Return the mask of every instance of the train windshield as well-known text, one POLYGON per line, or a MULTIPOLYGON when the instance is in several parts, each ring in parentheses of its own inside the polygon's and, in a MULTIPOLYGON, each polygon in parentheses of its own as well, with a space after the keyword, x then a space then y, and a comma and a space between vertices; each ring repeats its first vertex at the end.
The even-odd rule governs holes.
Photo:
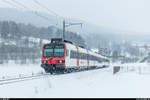
POLYGON ((56 45, 52 46, 48 45, 49 46, 45 46, 44 51, 44 57, 64 57, 64 45, 56 45))

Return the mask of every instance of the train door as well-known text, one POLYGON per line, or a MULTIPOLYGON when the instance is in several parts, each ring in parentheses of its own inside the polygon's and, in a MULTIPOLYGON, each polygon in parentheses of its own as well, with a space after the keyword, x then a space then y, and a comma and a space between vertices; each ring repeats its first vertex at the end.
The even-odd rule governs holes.
POLYGON ((87 51, 87 68, 90 68, 90 64, 89 53, 87 49, 87 51))
POLYGON ((77 68, 79 68, 80 67, 79 62, 79 55, 80 57, 79 53, 79 49, 76 45, 77 51, 77 68))
POLYGON ((68 49, 66 49, 66 67, 71 67, 70 64, 71 60, 70 59, 70 50, 68 49))

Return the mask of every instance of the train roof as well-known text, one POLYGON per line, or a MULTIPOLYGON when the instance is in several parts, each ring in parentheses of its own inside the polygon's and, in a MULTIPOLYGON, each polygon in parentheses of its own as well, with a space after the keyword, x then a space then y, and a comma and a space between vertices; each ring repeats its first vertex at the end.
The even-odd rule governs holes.
POLYGON ((85 49, 85 47, 80 45, 78 45, 68 40, 64 40, 61 38, 52 38, 51 41, 51 43, 67 43, 79 46, 80 47, 85 49))
POLYGON ((67 40, 63 40, 62 38, 52 38, 51 41, 51 43, 67 43, 72 45, 77 46, 80 48, 88 50, 88 52, 89 52, 97 56, 99 56, 103 58, 108 58, 104 56, 103 56, 98 53, 91 51, 93 50, 88 49, 83 46, 76 45, 76 44, 72 42, 67 40))

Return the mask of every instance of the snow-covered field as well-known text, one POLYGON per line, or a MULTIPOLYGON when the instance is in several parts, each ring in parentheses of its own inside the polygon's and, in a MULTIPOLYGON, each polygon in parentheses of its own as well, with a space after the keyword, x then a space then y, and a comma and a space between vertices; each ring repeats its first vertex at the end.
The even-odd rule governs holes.
MULTIPOLYGON (((136 70, 127 70, 123 72, 123 70, 117 74, 113 75, 112 67, 109 68, 96 70, 94 70, 81 72, 62 75, 53 76, 49 76, 38 79, 27 81, 16 83, 5 85, 0 85, 0 97, 5 98, 21 98, 72 98, 121 98, 141 98, 150 97, 150 93, 149 92, 150 88, 149 83, 150 85, 150 74, 141 74, 136 70)), ((30 72, 39 72, 44 70, 38 65, 31 65, 27 66, 22 66, 22 70, 19 66, 15 66, 11 68, 8 65, 7 68, 1 67, 0 68, 0 75, 6 75, 5 71, 9 68, 9 75, 17 73, 30 72)), ((137 64, 137 65, 141 66, 146 66, 146 69, 149 65, 144 64, 142 65, 137 64)), ((131 64, 130 66, 136 65, 136 64, 131 64)), ((110 65, 113 66, 118 65, 116 64, 114 65, 110 65)), ((123 65, 125 66, 129 66, 130 65, 123 65)))
POLYGON ((18 65, 11 63, 12 64, 8 64, 0 65, 0 79, 4 78, 8 78, 17 77, 21 75, 30 75, 40 73, 45 71, 40 67, 40 64, 32 65, 33 64, 23 65, 18 65))

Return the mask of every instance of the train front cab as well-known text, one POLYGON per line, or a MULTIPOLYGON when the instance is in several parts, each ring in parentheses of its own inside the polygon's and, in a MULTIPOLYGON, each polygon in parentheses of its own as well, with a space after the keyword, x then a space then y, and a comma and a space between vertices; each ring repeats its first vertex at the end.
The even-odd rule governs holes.
POLYGON ((65 70, 66 64, 66 59, 65 61, 66 55, 66 45, 63 43, 59 44, 61 43, 56 44, 50 43, 51 44, 44 45, 42 51, 42 62, 41 67, 42 67, 46 70, 44 71, 48 73, 59 72, 63 72, 65 70))

